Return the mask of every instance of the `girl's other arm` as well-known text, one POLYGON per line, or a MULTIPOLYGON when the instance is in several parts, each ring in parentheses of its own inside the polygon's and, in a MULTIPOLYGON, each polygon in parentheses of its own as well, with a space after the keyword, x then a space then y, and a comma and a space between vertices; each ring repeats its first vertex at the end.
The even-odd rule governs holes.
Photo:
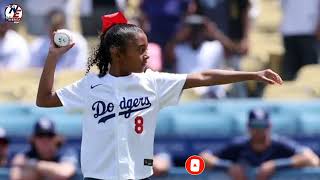
POLYGON ((185 82, 184 89, 186 89, 195 87, 208 86, 224 84, 240 82, 240 81, 255 80, 265 82, 269 84, 282 84, 282 80, 280 76, 271 70, 267 69, 262 71, 254 72, 233 71, 225 70, 209 70, 197 73, 189 74, 187 77, 186 84, 185 82))

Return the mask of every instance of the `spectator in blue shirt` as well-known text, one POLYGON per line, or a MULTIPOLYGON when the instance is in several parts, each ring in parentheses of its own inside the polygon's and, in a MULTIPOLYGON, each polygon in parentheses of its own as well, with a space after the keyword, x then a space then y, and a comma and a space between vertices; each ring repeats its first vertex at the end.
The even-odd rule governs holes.
POLYGON ((319 160, 316 154, 311 149, 299 145, 294 142, 283 137, 276 136, 272 136, 270 131, 271 127, 269 116, 267 112, 261 109, 255 109, 250 111, 248 123, 247 122, 248 127, 249 137, 243 137, 236 139, 226 146, 214 154, 207 152, 203 152, 200 154, 204 159, 206 163, 206 168, 211 169, 222 169, 227 170, 229 175, 234 179, 238 180, 242 180, 246 179, 245 170, 246 167, 252 167, 257 168, 257 180, 267 180, 276 171, 281 169, 295 167, 316 166, 319 164, 319 160))
POLYGON ((60 137, 56 133, 54 123, 48 119, 42 118, 36 123, 34 127, 34 131, 33 135, 31 139, 31 145, 30 149, 23 153, 20 153, 15 156, 12 163, 13 166, 11 170, 10 175, 12 180, 40 180, 45 179, 50 180, 65 179, 63 180, 70 179, 74 175, 78 166, 78 156, 74 151, 70 149, 66 150, 61 148, 62 142, 60 137))

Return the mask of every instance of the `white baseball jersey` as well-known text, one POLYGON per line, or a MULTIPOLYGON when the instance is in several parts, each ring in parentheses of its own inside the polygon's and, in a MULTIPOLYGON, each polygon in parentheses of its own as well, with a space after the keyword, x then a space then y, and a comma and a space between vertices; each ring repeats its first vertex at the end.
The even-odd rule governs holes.
POLYGON ((81 152, 81 166, 84 177, 103 179, 142 179, 153 175, 152 166, 154 138, 156 124, 157 114, 161 108, 178 103, 179 98, 186 79, 186 74, 174 74, 154 72, 148 69, 145 73, 133 73, 127 76, 121 77, 115 77, 109 74, 101 78, 94 74, 90 73, 80 80, 68 86, 57 91, 58 96, 63 105, 67 108, 83 108, 87 116, 83 121, 81 152))

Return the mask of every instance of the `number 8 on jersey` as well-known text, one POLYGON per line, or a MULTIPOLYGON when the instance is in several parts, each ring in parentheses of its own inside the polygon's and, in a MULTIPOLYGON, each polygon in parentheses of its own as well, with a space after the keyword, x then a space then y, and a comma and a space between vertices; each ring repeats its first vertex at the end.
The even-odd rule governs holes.
POLYGON ((143 118, 141 116, 137 116, 135 119, 135 130, 137 134, 141 134, 143 131, 143 118))

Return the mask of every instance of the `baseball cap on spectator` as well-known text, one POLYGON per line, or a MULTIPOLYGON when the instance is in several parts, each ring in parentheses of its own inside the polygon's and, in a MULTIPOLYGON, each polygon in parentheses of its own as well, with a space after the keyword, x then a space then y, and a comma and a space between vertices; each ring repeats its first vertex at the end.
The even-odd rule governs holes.
POLYGON ((270 120, 268 112, 264 110, 259 108, 260 109, 254 109, 249 112, 249 117, 248 122, 247 124, 249 128, 257 128, 262 129, 269 128, 271 124, 270 125, 270 120))
POLYGON ((5 129, 0 127, 0 143, 3 144, 8 144, 9 142, 6 131, 5 129))
POLYGON ((51 120, 47 118, 40 118, 36 123, 34 127, 34 135, 37 136, 55 136, 56 134, 55 126, 52 120, 51 120))

